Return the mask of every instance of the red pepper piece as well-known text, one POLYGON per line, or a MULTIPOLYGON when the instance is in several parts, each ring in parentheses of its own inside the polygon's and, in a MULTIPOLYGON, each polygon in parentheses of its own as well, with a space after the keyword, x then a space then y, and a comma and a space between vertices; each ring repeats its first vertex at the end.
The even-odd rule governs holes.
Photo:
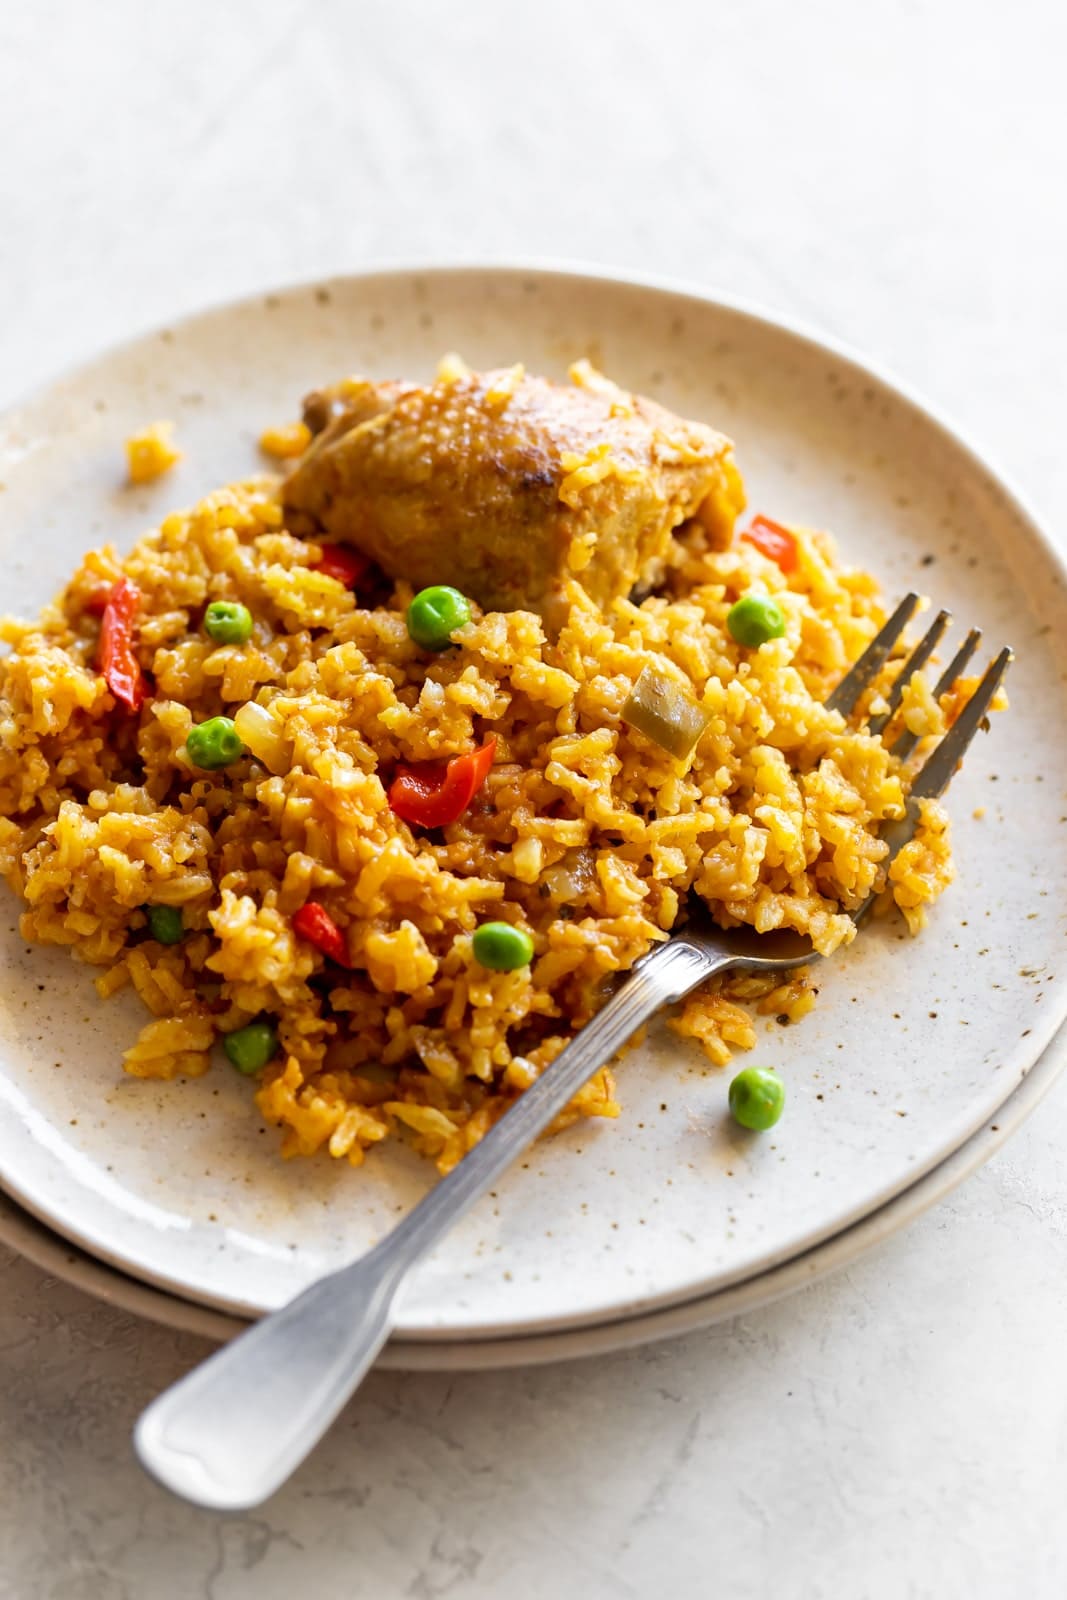
POLYGON ((740 537, 751 543, 763 554, 776 563, 784 573, 791 573, 796 569, 798 561, 798 548, 795 536, 786 528, 761 515, 757 515, 749 528, 740 537))
POLYGON ((292 920, 293 931, 300 937, 312 944, 331 960, 344 967, 350 966, 347 946, 344 936, 332 918, 321 905, 315 902, 308 902, 297 911, 292 920))
POLYGON ((353 588, 366 573, 371 565, 370 559, 346 545, 331 544, 324 545, 322 558, 311 570, 325 573, 349 588, 353 588))
POLYGON ((497 739, 492 738, 472 753, 453 758, 443 767, 433 763, 400 767, 388 793, 389 804, 395 814, 410 824, 431 828, 444 826, 457 820, 467 809, 482 786, 493 763, 497 739))
POLYGON ((144 703, 148 692, 146 680, 133 648, 134 620, 141 601, 140 590, 124 576, 112 586, 103 611, 100 635, 100 669, 113 696, 135 714, 144 703))
POLYGON ((85 600, 84 608, 87 613, 96 616, 102 616, 106 608, 111 592, 111 585, 105 585, 93 591, 85 600))

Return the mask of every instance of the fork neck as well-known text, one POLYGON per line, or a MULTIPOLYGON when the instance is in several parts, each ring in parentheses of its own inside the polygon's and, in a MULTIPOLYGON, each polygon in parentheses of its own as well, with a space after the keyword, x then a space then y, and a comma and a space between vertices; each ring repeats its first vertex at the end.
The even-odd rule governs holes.
POLYGON ((607 1064, 642 1025, 665 1006, 679 1000, 708 978, 736 963, 731 953, 707 951, 686 940, 683 933, 655 947, 635 968, 595 1016, 450 1173, 433 1187, 375 1250, 410 1261, 418 1257, 479 1198, 533 1140, 545 1131, 598 1069, 607 1064))

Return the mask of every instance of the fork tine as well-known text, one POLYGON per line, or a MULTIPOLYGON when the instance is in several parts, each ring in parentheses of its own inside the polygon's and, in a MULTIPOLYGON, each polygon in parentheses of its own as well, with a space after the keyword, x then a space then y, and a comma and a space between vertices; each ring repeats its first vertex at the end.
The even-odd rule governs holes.
POLYGON ((960 716, 923 765, 911 786, 910 795, 911 800, 939 797, 948 786, 984 718, 1013 658, 1012 650, 1006 646, 990 665, 960 716))
MULTIPOLYGON (((941 695, 949 691, 957 679, 963 672, 977 648, 982 636, 980 629, 972 629, 938 680, 933 691, 934 698, 939 699, 941 695)), ((901 760, 906 760, 919 741, 920 736, 904 729, 890 747, 891 753, 901 760)))
POLYGON ((938 614, 924 636, 910 654, 887 696, 887 710, 868 720, 867 731, 875 735, 879 735, 889 722, 900 703, 905 689, 912 676, 926 664, 946 630, 951 619, 950 613, 942 609, 938 614))
POLYGON ((825 702, 828 709, 840 712, 847 716, 854 708, 864 691, 880 671, 894 646, 910 620, 919 602, 917 593, 908 593, 885 624, 825 702))

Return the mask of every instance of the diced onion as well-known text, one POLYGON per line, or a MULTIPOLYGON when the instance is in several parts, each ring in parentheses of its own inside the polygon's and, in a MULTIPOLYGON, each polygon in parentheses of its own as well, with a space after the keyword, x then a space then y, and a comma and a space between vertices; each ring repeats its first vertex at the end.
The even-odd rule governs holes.
POLYGON ((543 871, 541 875, 541 885, 546 897, 558 904, 576 903, 586 895, 595 878, 595 856, 593 850, 583 846, 567 852, 561 861, 543 871))
POLYGON ((243 743, 255 758, 275 774, 282 774, 288 771, 291 763, 291 744, 280 730, 278 721, 269 709, 255 702, 248 702, 237 711, 234 717, 235 730, 243 743))

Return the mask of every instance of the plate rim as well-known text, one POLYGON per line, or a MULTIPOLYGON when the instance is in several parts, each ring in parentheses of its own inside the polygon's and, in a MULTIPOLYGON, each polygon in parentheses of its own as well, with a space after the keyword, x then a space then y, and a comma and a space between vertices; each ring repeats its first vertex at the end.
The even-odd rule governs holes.
MULTIPOLYGON (((892 374, 837 339, 738 297, 719 294, 690 281, 594 265, 553 261, 440 261, 370 263, 357 271, 303 279, 206 304, 107 345, 41 383, 0 412, 0 427, 67 384, 82 382, 101 364, 120 358, 165 332, 263 307, 269 300, 295 300, 330 286, 366 288, 376 278, 415 284, 420 277, 440 280, 537 277, 589 287, 606 284, 692 303, 750 322, 759 329, 795 340, 816 356, 830 356, 857 375, 875 381, 962 456, 970 469, 1026 527, 1027 534, 1067 586, 1067 561, 1031 505, 990 455, 972 444, 964 432, 892 374)), ((909 1191, 971 1139, 987 1118, 971 1116, 961 1122, 929 1159, 882 1186, 866 1206, 808 1235, 804 1250, 817 1249, 909 1191)), ((58 1220, 5 1171, 0 1173, 0 1186, 45 1225, 124 1273, 128 1261, 93 1227, 87 1230, 72 1217, 58 1220)), ((1008 1101, 1042 1056, 1067 1015, 1067 983, 1022 1053, 1017 1040, 1009 1053, 1026 1061, 1018 1075, 1004 1074, 1009 1086, 993 1113, 1008 1101)), ((480 1331, 466 1336, 482 1340, 545 1337, 599 1325, 602 1312, 522 1319, 530 1333, 510 1333, 508 1325, 481 1323, 480 1331)), ((786 1264, 797 1253, 784 1246, 780 1255, 770 1251, 757 1265, 722 1276, 715 1289, 695 1298, 727 1293, 786 1264)), ((618 1307, 616 1320, 661 1313, 690 1303, 693 1294, 665 1291, 645 1297, 641 1310, 618 1307)), ((137 1263, 140 1280, 185 1298, 190 1290, 171 1275, 137 1263)), ((448 1329, 428 1323, 404 1332, 410 1342, 447 1345, 455 1339, 448 1329)), ((198 1302, 220 1313, 242 1315, 246 1306, 205 1290, 198 1302)))

